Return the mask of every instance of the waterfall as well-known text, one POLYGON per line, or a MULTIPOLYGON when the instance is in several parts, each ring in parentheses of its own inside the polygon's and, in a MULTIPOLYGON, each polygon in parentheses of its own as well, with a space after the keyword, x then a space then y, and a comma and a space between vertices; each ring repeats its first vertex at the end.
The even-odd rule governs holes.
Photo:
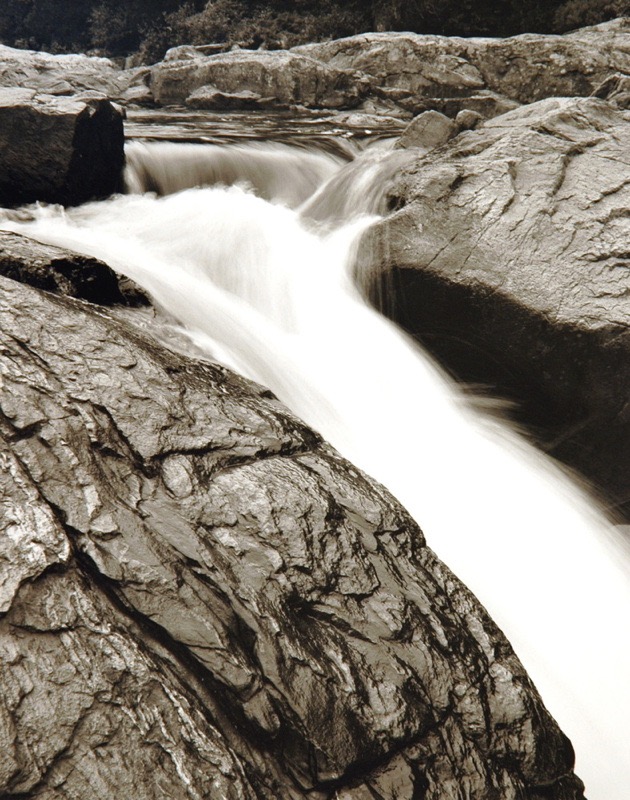
POLYGON ((630 760, 627 731, 630 715, 628 622, 622 617, 630 608, 627 557, 612 528, 580 489, 560 469, 499 420, 476 411, 431 358, 397 328, 365 304, 351 277, 352 255, 360 235, 382 209, 385 181, 404 155, 369 148, 351 164, 323 153, 288 147, 213 148, 135 144, 129 149, 128 195, 64 211, 57 207, 33 207, 30 222, 6 218, 1 227, 97 256, 143 285, 161 306, 184 325, 197 346, 268 387, 352 461, 386 485, 418 520, 431 547, 478 596, 508 637, 538 687, 547 706, 574 743, 578 773, 585 782, 590 800, 623 800, 630 785, 630 760))

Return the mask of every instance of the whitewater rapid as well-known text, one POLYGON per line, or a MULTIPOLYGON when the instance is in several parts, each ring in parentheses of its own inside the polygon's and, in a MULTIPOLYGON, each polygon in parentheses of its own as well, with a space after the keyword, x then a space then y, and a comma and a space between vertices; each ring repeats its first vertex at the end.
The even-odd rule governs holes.
POLYGON ((290 147, 190 150, 181 145, 133 145, 128 153, 130 194, 64 211, 57 207, 32 208, 30 222, 6 218, 0 227, 97 256, 144 286, 208 353, 268 387, 352 461, 387 486, 419 522, 431 547, 478 596, 508 637, 535 682, 548 708, 573 742, 577 755, 576 771, 585 782, 590 800, 624 800, 630 790, 630 748, 628 744, 630 649, 625 613, 630 609, 630 587, 627 560, 612 528, 583 492, 550 461, 499 420, 476 411, 443 372, 418 346, 363 301, 351 275, 354 247, 380 207, 388 171, 382 165, 397 166, 396 156, 368 153, 348 166, 342 158, 290 147), (214 185, 187 189, 197 183, 214 185))

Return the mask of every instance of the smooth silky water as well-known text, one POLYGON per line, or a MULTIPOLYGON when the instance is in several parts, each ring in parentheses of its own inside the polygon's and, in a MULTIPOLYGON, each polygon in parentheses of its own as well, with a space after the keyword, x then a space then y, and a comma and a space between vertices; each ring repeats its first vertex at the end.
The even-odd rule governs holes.
POLYGON ((548 708, 573 742, 577 755, 576 771, 585 782, 590 800, 626 800, 630 791, 630 652, 627 615, 630 610, 628 555, 613 528, 574 481, 503 422, 476 409, 433 360, 397 328, 365 303, 352 275, 356 242, 381 209, 388 178, 407 156, 393 153, 385 140, 366 147, 312 147, 273 143, 210 145, 130 142, 127 150, 129 194, 68 210, 43 206, 4 215, 1 227, 101 258, 145 287, 160 305, 183 325, 198 348, 267 386, 352 461, 387 486, 419 522, 431 547, 478 596, 508 637, 535 682, 548 708))

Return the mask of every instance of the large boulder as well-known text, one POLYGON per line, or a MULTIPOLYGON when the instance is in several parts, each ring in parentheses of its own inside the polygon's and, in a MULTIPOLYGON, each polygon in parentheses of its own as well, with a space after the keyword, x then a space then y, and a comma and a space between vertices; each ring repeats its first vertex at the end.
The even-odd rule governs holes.
POLYGON ((0 45, 0 87, 27 87, 42 94, 55 95, 70 95, 87 91, 96 91, 112 99, 123 100, 128 96, 132 99, 144 82, 147 72, 146 68, 123 70, 109 59, 78 54, 65 54, 53 55, 49 53, 18 49, 0 45))
POLYGON ((411 798, 438 800, 457 797, 580 800, 581 784, 572 773, 572 749, 546 711, 510 647, 479 604, 424 544, 421 532, 384 489, 352 467, 263 390, 217 366, 163 349, 148 335, 83 302, 54 296, 0 277, 0 461, 0 528, 0 794, 43 799, 116 796, 152 800, 167 797, 199 797, 232 800, 411 798))
POLYGON ((484 103, 479 98, 469 107, 466 102, 467 97, 483 98, 485 92, 493 92, 485 102, 488 116, 505 110, 505 102, 528 103, 551 96, 587 96, 611 73, 630 73, 630 20, 622 19, 562 36, 530 34, 503 39, 470 39, 408 33, 368 33, 329 42, 296 47, 292 51, 324 62, 332 67, 362 72, 375 86, 410 92, 410 96, 399 98, 403 106, 419 111, 432 107, 453 116, 466 106, 478 111, 484 103))
POLYGON ((463 380, 496 388, 520 403, 520 414, 553 454, 582 471, 627 512, 630 493, 630 338, 627 331, 630 314, 630 167, 627 150, 629 114, 599 99, 550 99, 517 109, 462 134, 438 150, 419 157, 399 173, 389 194, 390 208, 399 209, 373 228, 363 242, 358 263, 371 292, 385 279, 395 295, 390 313, 417 335, 463 380))
POLYGON ((207 56, 195 51, 191 53, 187 50, 177 59, 170 58, 152 67, 150 86, 156 101, 163 105, 183 103, 200 88, 209 85, 220 92, 231 94, 250 92, 261 98, 274 98, 279 106, 298 105, 315 108, 349 108, 358 104, 365 89, 365 81, 353 72, 325 64, 307 56, 285 51, 236 51, 207 56))
POLYGON ((91 96, 70 98, 39 94, 32 89, 6 89, 0 89, 0 203, 6 206, 38 201, 75 205, 93 198, 105 197, 121 189, 124 160, 124 139, 122 113, 106 99, 91 96))

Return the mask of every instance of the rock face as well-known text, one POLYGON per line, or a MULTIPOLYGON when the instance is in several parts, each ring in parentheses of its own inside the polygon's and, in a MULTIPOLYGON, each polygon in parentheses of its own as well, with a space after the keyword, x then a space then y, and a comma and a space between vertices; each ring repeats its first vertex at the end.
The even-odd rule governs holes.
POLYGON ((0 231, 0 275, 13 279, 40 289, 106 306, 122 305, 131 307, 150 304, 149 298, 139 286, 129 279, 118 275, 104 262, 50 245, 42 244, 19 234, 0 231))
POLYGON ((293 52, 304 54, 338 68, 355 70, 364 74, 374 85, 409 92, 409 97, 399 99, 402 105, 416 112, 431 108, 453 115, 467 107, 482 113, 480 100, 468 107, 465 98, 482 96, 489 91, 501 102, 487 102, 487 115, 493 114, 493 104, 500 114, 502 102, 528 103, 552 96, 583 96, 591 94, 604 79, 614 72, 630 73, 630 21, 621 19, 563 36, 526 35, 503 39, 470 39, 402 33, 369 33, 321 44, 312 44, 294 48, 293 52))
POLYGON ((630 256, 629 249, 630 167, 627 150, 628 114, 598 99, 550 99, 510 112, 461 135, 402 170, 391 191, 390 206, 400 209, 376 227, 364 241, 360 261, 367 283, 382 269, 396 298, 390 312, 418 336, 463 379, 496 387, 522 403, 521 418, 530 423, 555 456, 578 468, 623 506, 630 491, 630 418, 627 401, 630 391, 628 320, 630 316, 630 256))
POLYGON ((264 108, 274 108, 277 104, 273 97, 264 98, 254 92, 246 90, 234 92, 222 92, 212 86, 202 86, 186 98, 186 104, 192 108, 211 110, 254 110, 264 108))
POLYGON ((124 160, 124 141, 122 115, 109 101, 95 97, 65 98, 38 94, 32 89, 0 89, 0 204, 15 205, 39 200, 73 206, 94 198, 105 197, 120 190, 124 160))
POLYGON ((151 89, 157 102, 164 104, 180 104, 201 87, 209 85, 220 92, 231 94, 247 91, 261 98, 273 97, 279 106, 298 104, 309 107, 348 108, 357 105, 364 89, 361 77, 346 69, 340 69, 296 53, 284 51, 237 51, 207 56, 186 51, 183 58, 166 60, 154 66, 151 71, 151 89))
POLYGON ((581 784, 571 772, 572 750, 545 710, 505 639, 472 596, 427 549, 415 524, 382 488, 355 470, 263 390, 208 362, 197 362, 160 348, 153 339, 80 301, 57 297, 0 277, 0 413, 2 524, 0 571, 0 795, 36 798, 135 797, 146 800, 168 797, 363 800, 368 797, 437 799, 468 797, 581 799, 581 784))
POLYGON ((400 138, 399 143, 400 147, 419 147, 430 149, 443 145, 458 132, 458 127, 455 121, 437 111, 429 110, 418 115, 406 128, 400 138))
POLYGON ((142 68, 131 70, 120 70, 110 59, 91 57, 80 54, 57 55, 13 48, 0 45, 0 87, 10 88, 19 87, 27 87, 41 94, 64 96, 90 91, 95 91, 112 99, 123 100, 129 95, 131 101, 134 94, 143 83, 148 70, 142 68))

